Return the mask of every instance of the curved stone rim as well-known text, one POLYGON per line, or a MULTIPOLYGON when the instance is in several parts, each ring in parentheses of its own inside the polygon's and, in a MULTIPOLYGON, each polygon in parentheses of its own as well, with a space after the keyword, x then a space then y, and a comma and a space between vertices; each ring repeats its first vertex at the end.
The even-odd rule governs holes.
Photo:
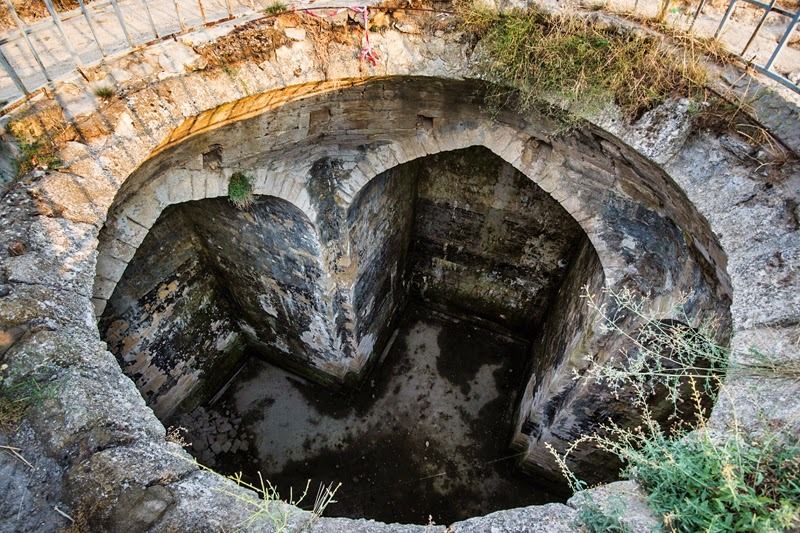
MULTIPOLYGON (((798 253, 798 236, 795 230, 786 232, 769 241, 757 250, 728 242, 721 243, 728 256, 728 271, 732 273, 734 333, 733 347, 741 350, 758 329, 771 328, 777 332, 772 344, 777 347, 776 353, 791 355, 781 343, 795 331, 799 305, 792 311, 791 303, 798 298, 783 290, 761 284, 750 276, 749 263, 756 257, 770 257, 783 250, 790 254, 789 261, 796 261, 798 253), (755 307, 751 297, 756 303, 777 299, 783 311, 774 316, 755 307)), ((96 243, 95 236, 104 217, 105 210, 111 205, 113 193, 121 183, 118 176, 127 176, 136 165, 130 162, 121 164, 113 163, 113 153, 127 152, 136 161, 135 155, 150 154, 158 144, 159 132, 164 140, 171 137, 163 134, 177 125, 173 114, 171 119, 164 118, 155 129, 145 133, 148 142, 137 142, 130 145, 120 141, 131 138, 120 134, 119 124, 114 136, 118 142, 108 150, 77 143, 68 145, 64 153, 68 165, 64 173, 54 175, 64 179, 69 183, 64 190, 74 186, 81 188, 95 184, 100 195, 89 199, 94 209, 87 214, 84 208, 87 202, 69 206, 54 221, 64 225, 79 227, 85 236, 82 245, 96 243), (113 168, 118 172, 108 172, 113 168)), ((733 191, 715 190, 715 198, 709 198, 707 190, 685 166, 681 166, 682 151, 687 150, 685 138, 672 139, 676 150, 669 159, 662 163, 690 201, 708 221, 712 230, 720 233, 722 227, 727 227, 732 217, 752 222, 752 217, 745 213, 746 204, 737 204, 736 199, 749 190, 746 182, 749 172, 734 175, 735 187, 733 191)), ((72 270, 67 269, 68 279, 63 276, 65 271, 59 272, 57 279, 66 279, 64 286, 58 287, 42 283, 29 283, 12 275, 8 282, 14 287, 23 288, 27 285, 54 295, 57 301, 64 301, 64 297, 86 301, 87 293, 75 289, 76 286, 86 288, 86 279, 75 281, 87 264, 91 265, 90 270, 93 275, 93 256, 91 251, 82 246, 72 270)), ((617 130, 618 137, 633 147, 641 146, 641 132, 634 127, 626 129, 606 124, 608 130, 617 130)), ((46 183, 34 185, 33 190, 45 193, 45 197, 54 202, 61 199, 54 190, 48 188, 46 183)), ((154 432, 147 428, 142 434, 134 428, 134 433, 141 435, 145 442, 163 438, 163 428, 154 432)), ((100 366, 106 368, 106 364, 98 361, 89 362, 89 368, 100 366)), ((421 71, 436 74, 435 68, 428 64, 421 71)), ((42 426, 35 413, 31 418, 39 430, 42 426)), ((37 219, 36 223, 53 228, 53 223, 37 219)), ((74 321, 71 326, 60 330, 67 335, 76 326, 74 321)), ((40 268, 52 268, 52 261, 44 260, 40 268)), ((764 232, 755 226, 750 234, 759 235, 764 232)), ((56 257, 63 260, 67 257, 56 249, 56 257)), ((45 259, 54 252, 50 250, 42 254, 45 259)), ((791 173, 788 178, 797 180, 797 173, 791 173)), ((96 326, 92 326, 92 336, 96 337, 96 326)), ((46 312, 34 311, 31 317, 38 313, 47 316, 46 312)), ((138 401, 138 408, 144 409, 144 404, 138 401)), ((139 125, 149 124, 139 118, 139 125)), ((394 75, 403 69, 395 68, 394 75)), ((136 393, 127 385, 128 392, 136 393)), ((191 474, 195 478, 203 474, 191 474)), ((723 420, 724 414, 717 417, 723 420)), ((65 404, 66 409, 73 407, 65 404)))

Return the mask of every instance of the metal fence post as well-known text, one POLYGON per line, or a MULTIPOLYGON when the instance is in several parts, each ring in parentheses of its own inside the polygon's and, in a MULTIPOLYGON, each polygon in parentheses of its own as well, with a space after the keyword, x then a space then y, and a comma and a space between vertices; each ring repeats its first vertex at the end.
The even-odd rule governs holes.
POLYGON ((51 82, 52 81, 38 53, 29 38, 27 25, 21 20, 10 0, 5 0, 5 3, 9 12, 17 25, 20 33, 25 41, 47 82, 51 82))
POLYGON ((148 4, 147 0, 141 0, 150 24, 151 28, 156 39, 160 37, 158 32, 148 4))
POLYGON ((203 25, 207 24, 206 14, 205 13, 204 7, 202 3, 202 0, 197 0, 197 2, 200 12, 202 19, 203 25))
POLYGON ((731 16, 736 4, 736 0, 731 0, 728 7, 720 22, 720 23, 714 35, 714 39, 717 39, 721 33, 725 25, 731 16))
POLYGON ((691 31, 706 2, 706 0, 700 0, 700 1, 696 10, 693 16, 692 21, 687 31, 691 31))
POLYGON ((72 55, 77 67, 84 66, 79 55, 72 45, 65 32, 61 22, 60 16, 53 5, 52 0, 44 0, 45 5, 50 14, 53 21, 70 55, 72 55))
POLYGON ((7 72, 17 88, 26 96, 30 94, 21 79, 17 74, 15 70, 4 54, 2 50, 2 45, 7 41, 3 40, 0 40, 0 66, 7 72))
POLYGON ((177 0, 173 0, 173 2, 178 20, 181 32, 185 31, 186 27, 183 21, 181 16, 180 11, 177 0))
POLYGON ((780 53, 786 45, 792 33, 795 29, 800 21, 800 10, 799 8, 792 18, 785 32, 765 66, 766 71, 770 69, 780 53))
POLYGON ((117 0, 110 0, 114 10, 123 32, 130 47, 134 48, 134 44, 128 32, 124 19, 123 15, 119 7, 117 0))
POLYGON ((761 29, 768 16, 771 12, 777 0, 770 0, 769 6, 766 8, 764 8, 764 12, 762 16, 756 26, 747 42, 739 55, 744 56, 744 55, 754 40, 761 29))
POLYGON ((87 8, 84 3, 84 0, 78 0, 79 5, 82 12, 86 20, 92 34, 94 40, 102 56, 105 57, 105 53, 98 38, 94 25, 92 18, 87 8))

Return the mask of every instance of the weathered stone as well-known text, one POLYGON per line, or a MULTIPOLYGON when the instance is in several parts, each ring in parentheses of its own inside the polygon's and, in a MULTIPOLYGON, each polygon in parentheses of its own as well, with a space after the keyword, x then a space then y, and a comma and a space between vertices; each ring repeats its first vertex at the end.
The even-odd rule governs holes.
MULTIPOLYGON (((71 349, 53 374, 58 392, 28 414, 44 453, 54 457, 89 457, 100 448, 161 438, 163 431, 134 388, 83 333, 98 341, 91 304, 97 226, 112 196, 120 206, 172 167, 197 168, 197 155, 208 152, 215 139, 228 136, 221 166, 285 168, 292 179, 265 179, 263 194, 300 196, 296 182, 319 158, 336 156, 346 170, 357 163, 360 185, 407 156, 484 144, 540 184, 577 219, 595 249, 607 281, 617 287, 633 287, 668 309, 682 289, 691 289, 690 308, 697 321, 720 313, 727 324, 727 303, 732 296, 734 337, 737 348, 759 337, 762 350, 791 358, 796 346, 796 330, 797 172, 791 165, 771 174, 747 158, 758 153, 727 132, 686 135, 685 122, 672 123, 673 104, 654 110, 630 130, 613 111, 565 140, 552 139, 552 123, 505 113, 491 119, 479 111, 478 84, 454 82, 469 75, 470 42, 445 32, 423 38, 389 29, 373 38, 383 57, 374 68, 355 60, 352 43, 326 42, 319 50, 309 37, 275 53, 285 36, 280 30, 236 32, 230 27, 207 32, 205 39, 227 37, 223 48, 239 75, 232 76, 204 67, 182 43, 162 42, 103 65, 124 83, 125 101, 96 114, 96 100, 83 83, 56 84, 55 94, 67 109, 63 112, 49 94, 38 95, 24 111, 24 127, 44 133, 48 122, 74 115, 79 125, 59 137, 74 140, 78 131, 87 138, 63 151, 70 171, 92 182, 104 176, 114 191, 101 184, 88 197, 70 184, 62 193, 42 170, 29 178, 42 180, 35 203, 21 186, 2 195, 0 243, 0 323, 12 374, 45 376, 44 354, 60 346, 43 331, 71 339, 77 327, 82 333, 76 346, 88 348, 88 356, 71 349), (527 153, 531 134, 551 143, 561 160, 543 171, 527 153), (422 80, 383 77, 411 74, 433 76, 422 80), (178 46, 177 62, 161 52, 178 46), (30 333, 33 345, 28 353, 23 345, 30 333)), ((241 523, 250 513, 235 496, 253 497, 202 471, 162 488, 135 489, 128 500, 142 508, 112 519, 119 527, 208 531, 241 523)), ((541 433, 562 443, 577 436, 605 405, 616 409, 607 391, 583 382, 566 386, 584 346, 579 341, 558 350, 553 375, 532 380, 528 391, 539 394, 533 418, 552 419, 541 433)), ((789 380, 732 379, 726 392, 732 399, 763 410, 744 409, 748 431, 785 423, 796 394, 789 380)), ((776 91, 754 100, 768 129, 797 149, 796 105, 776 91)), ((109 238, 138 248, 152 222, 130 223, 112 208, 107 226, 116 232, 109 238)), ((108 253, 117 262, 100 260, 96 270, 106 281, 98 290, 106 295, 121 276, 132 254, 108 253)), ((530 531, 528 519, 543 511, 539 507, 484 519, 504 530, 530 531)), ((167 202, 200 199, 195 179, 170 188, 152 211, 160 211, 167 202)), ((325 293, 343 310, 336 335, 353 326, 342 290, 325 293)), ((720 403, 714 411, 714 423, 724 430, 734 413, 720 403)), ((225 180, 205 180, 205 194, 225 195, 225 180)), ((742 93, 751 78, 738 73, 725 84, 742 93)), ((623 346, 586 343, 585 347, 607 354, 623 346)), ((16 529, 53 522, 26 516, 16 529)), ((526 441, 531 447, 529 459, 538 457, 543 441, 526 441)), ((350 528, 387 529, 395 527, 359 522, 350 528)), ((359 190, 349 187, 340 207, 356 198, 359 190)), ((348 263, 337 255, 329 264, 346 270, 348 263)), ((349 530, 351 522, 336 519, 331 526, 349 530)), ((572 339, 583 338, 577 324, 572 339)), ((87 68, 91 80, 102 76, 87 68)))
POLYGON ((608 517, 618 519, 620 524, 632 531, 639 532, 657 532, 662 530, 662 520, 649 508, 644 491, 634 481, 619 481, 602 486, 585 490, 577 493, 567 502, 569 506, 579 511, 584 507, 591 506, 608 517))
POLYGON ((454 533, 482 533, 486 532, 495 533, 551 533, 572 532, 577 530, 576 518, 577 514, 574 509, 560 504, 549 504, 540 506, 536 506, 500 511, 482 517, 474 518, 453 524, 446 531, 454 533))

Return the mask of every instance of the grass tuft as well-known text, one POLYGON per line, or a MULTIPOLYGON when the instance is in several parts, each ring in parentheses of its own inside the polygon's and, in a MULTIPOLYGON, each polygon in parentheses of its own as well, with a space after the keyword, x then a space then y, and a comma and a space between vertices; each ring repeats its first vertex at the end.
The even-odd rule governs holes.
POLYGON ((0 430, 14 432, 29 408, 42 402, 53 395, 55 391, 52 385, 41 383, 31 378, 8 387, 0 387, 0 430))
POLYGON ((660 42, 653 37, 633 32, 624 32, 572 16, 545 13, 533 7, 500 13, 470 4, 458 4, 457 11, 464 25, 479 38, 478 68, 486 79, 496 86, 489 99, 497 106, 512 104, 525 113, 547 101, 563 102, 570 111, 580 114, 596 112, 614 101, 628 117, 635 117, 671 96, 687 96, 704 88, 707 76, 699 61, 699 53, 679 58, 665 54, 660 42))
POLYGON ((113 89, 109 86, 102 86, 95 88, 94 93, 96 96, 104 100, 108 100, 112 98, 115 93, 113 89))
POLYGON ((278 1, 271 4, 262 11, 267 14, 274 15, 278 15, 287 11, 289 7, 285 3, 278 1))
POLYGON ((228 186, 228 197, 231 203, 239 209, 248 209, 252 204, 254 200, 252 178, 240 172, 235 172, 230 178, 228 186))

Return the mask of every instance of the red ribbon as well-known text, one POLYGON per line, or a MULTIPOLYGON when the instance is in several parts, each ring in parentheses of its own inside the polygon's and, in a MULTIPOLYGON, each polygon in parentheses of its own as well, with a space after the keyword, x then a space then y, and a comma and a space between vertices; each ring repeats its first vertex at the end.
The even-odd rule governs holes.
MULTIPOLYGON (((362 15, 364 28, 363 44, 358 56, 360 60, 369 62, 372 66, 377 66, 380 56, 378 50, 372 47, 369 36, 369 15, 367 6, 353 7, 337 9, 329 11, 324 15, 331 17, 335 16, 344 10, 348 9, 358 14, 362 15)), ((311 8, 303 10, 313 16, 320 18, 320 16, 314 13, 314 8, 311 8)))

